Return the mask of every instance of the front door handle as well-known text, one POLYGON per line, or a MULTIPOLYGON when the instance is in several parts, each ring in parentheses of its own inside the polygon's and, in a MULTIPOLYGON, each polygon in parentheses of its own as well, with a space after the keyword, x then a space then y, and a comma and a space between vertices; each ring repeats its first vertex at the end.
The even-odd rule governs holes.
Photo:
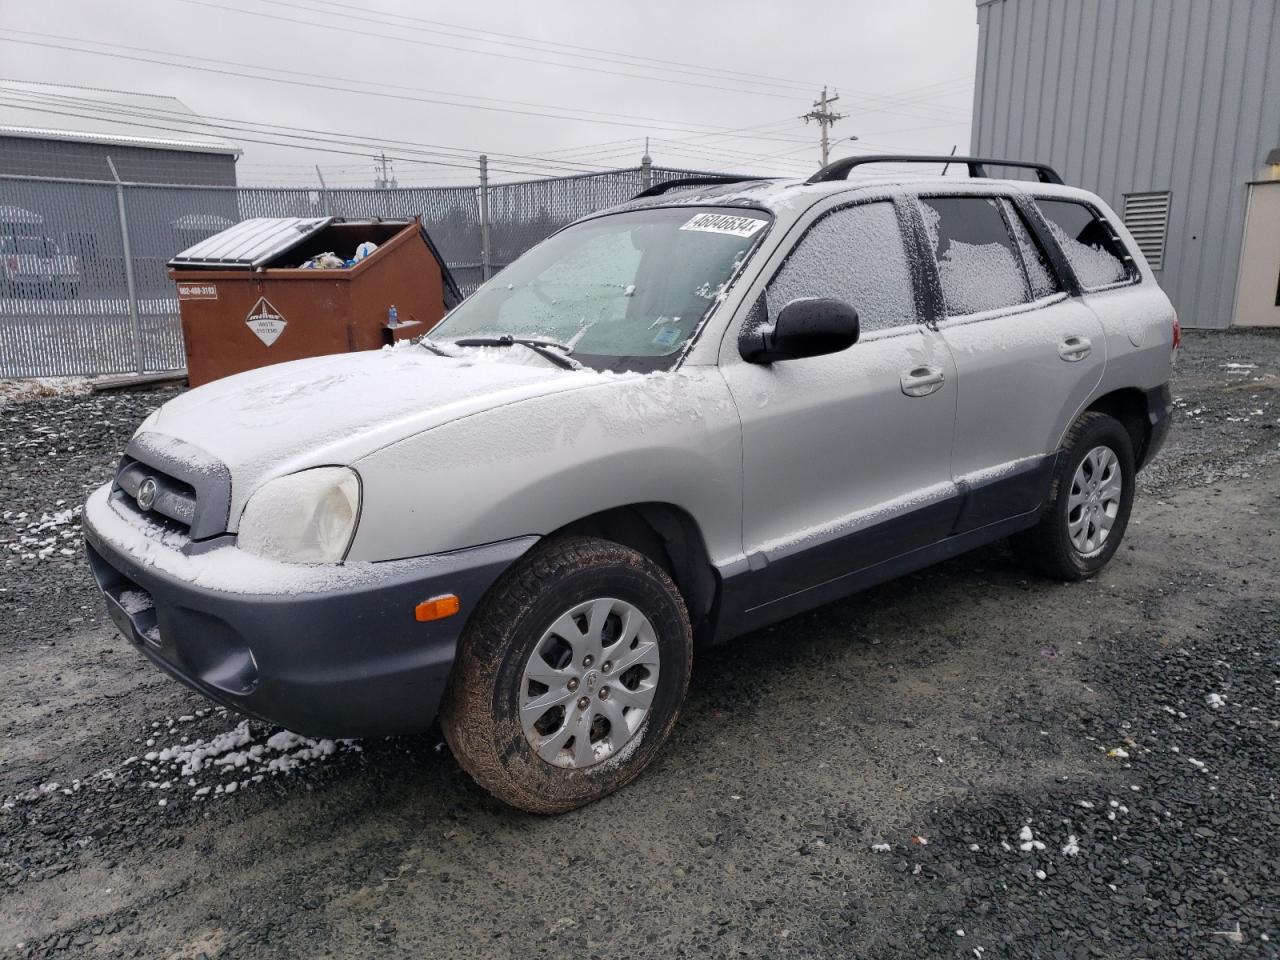
POLYGON ((1086 358, 1091 351, 1092 347, 1090 339, 1082 336, 1072 335, 1061 341, 1058 347, 1058 352, 1061 359, 1068 362, 1076 362, 1086 358))
POLYGON ((901 376, 901 390, 908 397, 922 397, 934 393, 944 385, 945 379, 944 373, 940 368, 932 366, 920 366, 912 369, 901 376))

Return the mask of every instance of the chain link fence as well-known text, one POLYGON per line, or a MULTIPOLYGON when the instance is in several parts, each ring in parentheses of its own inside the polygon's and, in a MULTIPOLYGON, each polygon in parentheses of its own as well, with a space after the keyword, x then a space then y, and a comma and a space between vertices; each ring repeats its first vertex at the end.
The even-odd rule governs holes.
POLYGON ((384 189, 328 189, 173 186, 0 176, 0 378, 35 377, 173 371, 186 367, 178 304, 165 264, 176 253, 246 218, 282 216, 368 218, 420 217, 464 294, 560 227, 584 215, 626 201, 646 186, 706 172, 652 167, 505 184, 480 187, 432 187, 384 189), (482 223, 482 209, 488 209, 488 224, 482 223))

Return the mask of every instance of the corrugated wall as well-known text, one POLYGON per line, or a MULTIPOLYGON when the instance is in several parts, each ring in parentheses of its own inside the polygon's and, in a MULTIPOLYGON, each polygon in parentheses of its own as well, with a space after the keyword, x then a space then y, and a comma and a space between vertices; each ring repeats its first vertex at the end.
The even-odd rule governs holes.
POLYGON ((1231 320, 1249 181, 1257 178, 1267 151, 1280 145, 1280 19, 1276 0, 977 0, 979 35, 972 142, 975 154, 1044 160, 1056 166, 1068 182, 1094 191, 1120 212, 1127 192, 1171 191, 1167 251, 1160 281, 1173 300, 1184 326, 1227 327, 1231 320))

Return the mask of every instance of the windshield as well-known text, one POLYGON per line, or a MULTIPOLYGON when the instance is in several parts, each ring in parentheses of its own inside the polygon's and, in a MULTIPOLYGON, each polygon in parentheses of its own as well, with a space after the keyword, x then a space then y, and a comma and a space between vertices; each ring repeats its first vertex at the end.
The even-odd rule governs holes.
POLYGON ((553 341, 570 346, 576 360, 595 369, 649 371, 671 367, 765 231, 769 218, 764 212, 743 209, 682 207, 635 211, 602 217, 567 228, 525 253, 460 305, 429 336, 433 342, 504 335, 553 341))

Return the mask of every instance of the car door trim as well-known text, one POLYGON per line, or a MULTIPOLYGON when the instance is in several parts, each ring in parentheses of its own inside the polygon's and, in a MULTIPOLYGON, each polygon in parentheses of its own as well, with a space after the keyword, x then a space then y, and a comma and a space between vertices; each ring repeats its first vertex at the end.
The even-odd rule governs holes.
POLYGON ((722 640, 753 630, 1034 526, 1046 504, 1059 453, 1033 457, 958 479, 954 492, 918 508, 781 557, 754 550, 734 574, 724 576, 721 612, 715 635, 722 640))

